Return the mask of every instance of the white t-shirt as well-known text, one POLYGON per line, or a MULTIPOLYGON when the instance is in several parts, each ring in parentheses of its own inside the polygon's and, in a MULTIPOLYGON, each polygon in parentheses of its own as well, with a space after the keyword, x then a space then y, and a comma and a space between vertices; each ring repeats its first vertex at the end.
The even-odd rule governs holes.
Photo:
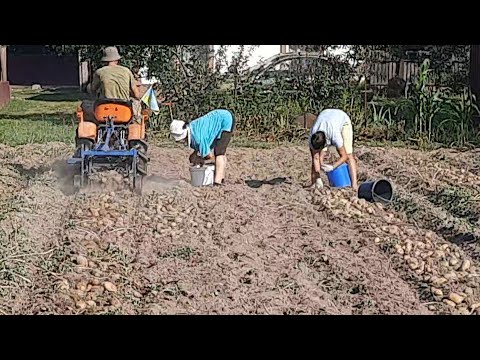
POLYGON ((332 145, 338 148, 344 147, 343 146, 342 128, 349 119, 349 117, 344 111, 337 109, 326 109, 320 113, 315 123, 311 129, 310 134, 309 141, 309 145, 313 150, 311 142, 312 135, 319 131, 325 132, 326 142, 325 148, 332 145))

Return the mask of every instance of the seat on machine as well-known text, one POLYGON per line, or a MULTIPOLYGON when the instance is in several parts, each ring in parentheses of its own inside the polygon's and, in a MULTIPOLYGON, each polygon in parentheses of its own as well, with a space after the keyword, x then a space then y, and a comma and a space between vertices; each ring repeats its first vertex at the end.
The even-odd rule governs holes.
POLYGON ((104 123, 110 120, 117 124, 127 124, 132 120, 133 116, 133 106, 131 100, 115 99, 100 99, 95 101, 94 106, 94 113, 96 121, 100 123, 104 123))

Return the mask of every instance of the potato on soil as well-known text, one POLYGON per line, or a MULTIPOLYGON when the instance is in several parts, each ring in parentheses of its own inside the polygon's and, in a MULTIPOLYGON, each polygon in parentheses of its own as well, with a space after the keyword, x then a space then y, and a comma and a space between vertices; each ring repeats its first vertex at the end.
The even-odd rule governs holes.
POLYGON ((448 299, 455 303, 455 304, 459 304, 463 302, 464 301, 464 297, 460 296, 459 294, 451 292, 448 298, 448 299))
POLYGON ((104 287, 107 291, 112 292, 117 292, 117 288, 113 283, 106 281, 108 282, 104 282, 104 287))
POLYGON ((76 264, 83 267, 87 267, 88 265, 88 259, 85 257, 81 255, 77 255, 75 258, 75 260, 76 264))
POLYGON ((449 306, 452 307, 456 307, 456 303, 448 299, 444 299, 443 302, 444 303, 449 306))
POLYGON ((443 297, 443 291, 440 289, 433 287, 431 289, 432 294, 435 296, 439 297, 443 297))
POLYGON ((471 265, 471 261, 467 259, 468 260, 464 260, 461 266, 461 270, 464 271, 468 271, 470 269, 471 265))

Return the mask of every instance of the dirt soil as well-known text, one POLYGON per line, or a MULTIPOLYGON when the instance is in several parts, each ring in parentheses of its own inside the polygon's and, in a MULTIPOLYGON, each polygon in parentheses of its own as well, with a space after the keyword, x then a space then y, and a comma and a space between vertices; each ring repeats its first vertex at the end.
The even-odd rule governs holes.
POLYGON ((60 142, 46 145, 30 145, 16 148, 0 145, 0 314, 478 314, 480 309, 479 264, 479 219, 480 161, 478 152, 457 153, 450 151, 422 152, 390 148, 358 148, 361 181, 387 177, 395 186, 396 200, 386 207, 359 201, 350 190, 306 189, 310 168, 308 148, 294 147, 260 150, 235 148, 229 150, 227 186, 220 188, 193 188, 188 183, 188 152, 182 149, 151 147, 150 174, 141 197, 125 189, 117 174, 107 173, 99 177, 93 189, 79 193, 71 192, 71 172, 64 162, 73 150, 60 142), (249 187, 246 180, 277 180, 259 187, 249 187))

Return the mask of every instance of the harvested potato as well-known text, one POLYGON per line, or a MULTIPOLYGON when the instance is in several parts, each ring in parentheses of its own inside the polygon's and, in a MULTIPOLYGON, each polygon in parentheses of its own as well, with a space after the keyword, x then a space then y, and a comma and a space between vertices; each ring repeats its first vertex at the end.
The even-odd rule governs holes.
POLYGON ((444 279, 445 278, 448 280, 453 280, 457 278, 457 274, 453 271, 450 272, 444 275, 444 279))
POLYGON ((461 271, 465 271, 465 272, 469 270, 471 266, 471 261, 467 259, 468 260, 464 260, 461 266, 461 271))
POLYGON ((398 236, 400 231, 399 230, 398 226, 394 225, 390 226, 389 225, 388 230, 389 234, 393 235, 398 236))
POLYGON ((480 303, 473 303, 470 307, 472 311, 473 311, 480 308, 480 303))
POLYGON ((99 209, 94 208, 90 208, 90 212, 93 217, 98 217, 100 216, 99 209))
POLYGON ((410 237, 412 237, 416 235, 416 231, 414 229, 408 228, 405 230, 405 234, 410 237))
POLYGON ((77 309, 82 310, 86 309, 87 308, 87 304, 86 302, 82 300, 78 300, 75 305, 77 309))
POLYGON ((411 242, 412 241, 407 241, 405 245, 405 250, 406 254, 409 254, 412 250, 413 246, 411 242))
POLYGON ((85 292, 87 290, 87 286, 88 284, 84 281, 79 281, 76 286, 77 289, 83 292, 85 292))
POLYGON ((86 267, 88 266, 88 259, 85 257, 81 255, 77 255, 75 258, 75 261, 79 266, 86 267))
POLYGON ((433 251, 426 251, 428 252, 421 253, 420 257, 425 260, 426 259, 432 257, 433 253, 434 255, 433 251))
POLYGON ((444 299, 443 302, 444 303, 449 306, 452 307, 456 307, 456 303, 448 299, 444 299))
POLYGON ((449 296, 448 299, 452 301, 456 304, 459 304, 463 302, 465 298, 456 293, 452 292, 449 296))
POLYGON ((401 245, 397 244, 396 243, 395 248, 398 254, 403 255, 404 255, 404 251, 401 245))
POLYGON ((432 294, 438 297, 443 297, 443 291, 440 289, 433 287, 431 289, 432 294))
POLYGON ((108 282, 104 282, 104 286, 105 290, 109 291, 110 292, 117 292, 117 288, 113 283, 106 281, 108 282))
POLYGON ((59 290, 69 290, 70 286, 68 280, 64 279, 62 280, 61 281, 59 285, 59 290))
POLYGON ((416 258, 411 258, 413 259, 410 259, 409 263, 409 267, 413 270, 414 270, 418 269, 419 265, 418 260, 414 259, 416 258))
POLYGON ((451 266, 456 266, 459 262, 460 261, 456 258, 451 258, 449 262, 451 266))
POLYGON ((442 277, 432 277, 431 280, 432 284, 437 287, 441 286, 447 283, 449 281, 446 278, 442 277))

